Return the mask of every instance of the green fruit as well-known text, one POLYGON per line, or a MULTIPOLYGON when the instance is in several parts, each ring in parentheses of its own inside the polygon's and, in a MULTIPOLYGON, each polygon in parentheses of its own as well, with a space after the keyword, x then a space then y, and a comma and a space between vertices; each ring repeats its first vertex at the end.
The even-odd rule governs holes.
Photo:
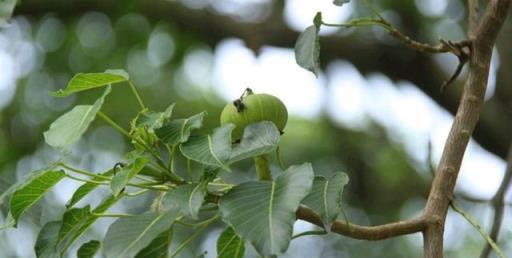
POLYGON ((274 123, 278 129, 282 132, 286 125, 288 117, 288 113, 286 108, 282 101, 276 97, 268 94, 253 94, 251 90, 247 89, 246 93, 247 95, 227 104, 224 108, 221 114, 220 121, 221 125, 224 125, 228 123, 232 123, 236 126, 232 133, 232 137, 235 141, 241 139, 245 127, 250 124, 262 121, 270 121, 274 123))

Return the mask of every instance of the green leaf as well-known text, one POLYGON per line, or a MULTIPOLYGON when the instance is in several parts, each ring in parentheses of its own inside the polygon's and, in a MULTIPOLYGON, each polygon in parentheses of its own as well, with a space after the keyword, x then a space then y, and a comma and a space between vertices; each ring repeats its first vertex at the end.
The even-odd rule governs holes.
POLYGON ((173 102, 166 110, 162 112, 156 112, 145 110, 139 114, 136 120, 135 125, 136 127, 145 126, 148 130, 150 132, 154 132, 155 129, 159 129, 160 128, 166 123, 167 123, 171 116, 175 105, 173 102))
POLYGON ((218 239, 217 244, 217 258, 243 258, 245 251, 245 244, 243 240, 235 233, 232 227, 227 227, 221 234, 218 239))
POLYGON ((350 0, 334 0, 333 3, 333 4, 337 6, 341 6, 345 4, 350 2, 350 0))
POLYGON ((231 154, 231 133, 235 126, 232 124, 228 124, 221 127, 216 128, 211 135, 192 137, 187 142, 180 145, 180 150, 185 157, 191 160, 210 166, 218 167, 230 171, 230 169, 227 164, 231 154))
POLYGON ((243 135, 240 143, 233 146, 232 152, 229 161, 231 163, 248 158, 268 153, 273 151, 277 148, 279 141, 280 137, 280 133, 274 123, 268 121, 264 121, 248 125, 244 130, 243 135))
POLYGON ((162 205, 164 210, 173 209, 178 209, 180 213, 193 219, 198 219, 199 210, 203 203, 206 193, 206 187, 204 183, 193 183, 189 184, 183 185, 177 187, 173 190, 165 194, 162 201, 162 205))
POLYGON ((128 80, 125 76, 117 74, 109 73, 78 73, 70 80, 68 84, 64 90, 61 89, 55 92, 51 92, 51 96, 62 97, 68 96, 74 93, 96 88, 105 86, 110 85, 115 83, 124 82, 128 80))
POLYGON ((342 195, 344 187, 349 181, 348 175, 344 173, 336 173, 331 178, 327 179, 324 177, 317 176, 314 178, 313 187, 309 195, 301 202, 305 205, 311 208, 319 215, 323 222, 326 230, 330 230, 332 222, 334 222, 341 211, 342 207, 341 208, 342 195))
POLYGON ((90 206, 88 205, 82 208, 74 208, 67 211, 63 214, 62 223, 56 243, 57 250, 61 252, 62 256, 69 246, 73 243, 75 238, 71 236, 80 235, 82 234, 78 232, 81 230, 81 224, 88 221, 87 220, 92 217, 90 210, 90 206))
POLYGON ((39 233, 35 248, 37 257, 53 258, 63 256, 71 244, 87 230, 98 218, 98 217, 92 213, 103 213, 121 198, 119 197, 110 196, 97 206, 91 214, 88 206, 81 208, 75 208, 65 212, 61 221, 55 221, 47 223, 39 233))
POLYGON ((54 171, 50 170, 43 173, 38 176, 33 178, 25 185, 13 193, 9 203, 10 208, 10 212, 12 215, 16 225, 21 215, 34 204, 45 195, 47 191, 48 191, 63 178, 65 177, 65 173, 62 171, 54 171))
POLYGON ((160 140, 170 145, 174 145, 188 141, 192 130, 201 128, 203 123, 203 119, 206 113, 202 112, 185 119, 180 119, 174 120, 158 129, 154 131, 160 140))
POLYGON ((137 175, 145 166, 149 162, 149 158, 145 157, 146 156, 142 156, 136 158, 133 162, 125 166, 118 172, 112 178, 110 186, 114 196, 117 196, 131 179, 137 175))
POLYGON ((249 241, 262 256, 278 255, 286 251, 291 240, 293 225, 296 219, 295 213, 300 203, 308 194, 312 186, 314 174, 310 163, 306 163, 302 165, 290 167, 274 181, 246 182, 234 187, 225 195, 220 198, 219 207, 223 220, 232 226, 237 234, 249 241))
POLYGON ((44 133, 45 141, 51 146, 58 148, 65 148, 78 140, 87 129, 92 121, 95 119, 96 115, 100 110, 105 98, 111 91, 111 87, 108 86, 101 97, 92 105, 80 105, 76 106, 71 110, 61 116, 51 124, 49 130, 44 133))
POLYGON ((313 25, 306 28, 305 31, 300 34, 295 45, 295 55, 296 63, 303 68, 314 73, 317 77, 320 70, 320 60, 319 62, 320 53, 319 30, 319 26, 313 25))
POLYGON ((172 239, 173 230, 172 227, 167 230, 161 233, 147 246, 137 253, 136 258, 167 258, 168 252, 169 247, 172 239))
POLYGON ((131 257, 147 246, 157 237, 163 232, 169 229, 179 214, 176 209, 172 209, 164 213, 160 214, 154 212, 150 212, 140 215, 129 217, 120 218, 113 223, 109 228, 104 239, 104 252, 106 257, 113 258, 122 258, 131 257))
MULTIPOLYGON (((83 184, 79 187, 77 189, 73 194, 72 198, 65 204, 66 208, 70 208, 71 207, 92 191, 99 186, 99 184, 90 182, 88 182, 83 184)), ((113 170, 108 170, 107 172, 100 174, 103 176, 110 176, 113 174, 113 170)), ((92 179, 95 181, 107 181, 101 177, 93 177, 92 179)))
POLYGON ((102 243, 97 240, 90 240, 90 241, 83 244, 77 251, 77 258, 93 258, 99 249, 102 243))
POLYGON ((51 170, 55 169, 57 165, 57 163, 53 163, 43 168, 29 173, 21 180, 9 186, 0 196, 0 204, 1 206, 8 197, 9 197, 17 190, 31 182, 37 178, 51 170))
POLYGON ((34 249, 35 251, 36 257, 41 258, 60 258, 60 256, 56 250, 55 243, 58 237, 60 228, 62 223, 61 221, 53 221, 46 223, 40 231, 37 238, 34 249))
POLYGON ((3 0, 1 1, 0 2, 0 28, 6 26, 8 26, 10 20, 15 7, 17 2, 17 0, 3 0))

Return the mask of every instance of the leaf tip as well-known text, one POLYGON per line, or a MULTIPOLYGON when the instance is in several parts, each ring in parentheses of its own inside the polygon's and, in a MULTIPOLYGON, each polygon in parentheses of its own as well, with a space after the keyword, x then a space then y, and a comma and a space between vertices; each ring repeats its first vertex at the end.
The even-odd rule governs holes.
POLYGON ((322 24, 322 14, 321 12, 317 12, 313 20, 313 23, 318 30, 322 24))

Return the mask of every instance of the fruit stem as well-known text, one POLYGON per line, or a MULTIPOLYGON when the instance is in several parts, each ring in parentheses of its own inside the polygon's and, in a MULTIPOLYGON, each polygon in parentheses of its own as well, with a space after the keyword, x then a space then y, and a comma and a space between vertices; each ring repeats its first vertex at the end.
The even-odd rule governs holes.
POLYGON ((265 155, 255 156, 254 159, 255 165, 258 178, 261 181, 273 181, 272 177, 267 156, 265 155))

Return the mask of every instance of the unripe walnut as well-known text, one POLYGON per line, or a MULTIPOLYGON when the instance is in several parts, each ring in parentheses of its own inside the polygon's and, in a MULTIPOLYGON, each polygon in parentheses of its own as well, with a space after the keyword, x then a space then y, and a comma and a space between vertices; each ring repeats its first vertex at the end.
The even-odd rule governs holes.
POLYGON ((286 108, 282 101, 278 98, 269 94, 253 94, 252 90, 247 89, 244 95, 239 99, 227 104, 224 108, 221 114, 220 121, 221 125, 232 123, 236 126, 232 133, 232 138, 235 140, 240 140, 242 136, 245 127, 250 124, 262 121, 268 121, 273 122, 282 133, 287 123, 288 113, 286 108))

